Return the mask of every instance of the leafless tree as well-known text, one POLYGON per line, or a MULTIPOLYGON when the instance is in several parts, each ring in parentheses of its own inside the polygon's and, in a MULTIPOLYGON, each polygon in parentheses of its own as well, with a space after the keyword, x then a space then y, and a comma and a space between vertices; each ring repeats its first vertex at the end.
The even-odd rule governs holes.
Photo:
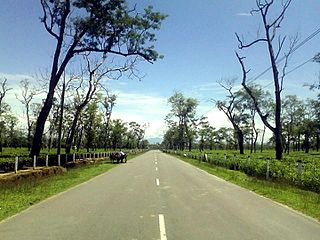
POLYGON ((7 84, 7 80, 8 79, 4 78, 0 80, 0 152, 2 152, 2 146, 3 144, 2 139, 5 122, 4 123, 3 115, 7 110, 8 112, 9 106, 4 101, 4 99, 8 91, 9 91, 13 88, 9 88, 7 84))
POLYGON ((237 51, 236 55, 242 69, 242 85, 253 100, 256 110, 265 126, 273 132, 275 139, 276 160, 282 159, 283 146, 282 139, 281 112, 281 95, 289 57, 292 53, 295 45, 297 41, 297 37, 290 39, 288 50, 285 54, 284 51, 284 47, 288 37, 279 35, 277 33, 284 19, 287 10, 293 0, 285 0, 281 1, 281 11, 272 19, 269 18, 271 8, 278 6, 279 2, 276 3, 274 0, 256 0, 256 8, 251 11, 251 14, 260 14, 264 30, 264 35, 248 43, 236 33, 236 36, 239 43, 238 49, 243 50, 259 43, 264 43, 266 44, 272 71, 275 94, 274 96, 275 106, 274 118, 275 124, 273 127, 268 118, 269 114, 263 113, 256 97, 247 83, 247 76, 250 70, 246 69, 244 61, 245 57, 241 57, 237 51), (284 61, 281 67, 280 62, 284 61), (283 57, 279 56, 284 53, 283 57))
POLYGON ((239 99, 237 99, 237 95, 232 90, 235 78, 231 80, 227 80, 223 83, 219 82, 220 86, 225 89, 228 93, 227 98, 229 99, 226 101, 216 101, 216 105, 219 110, 223 112, 231 123, 234 129, 235 133, 237 137, 240 154, 244 154, 244 134, 241 128, 241 124, 243 119, 246 118, 246 114, 244 114, 244 110, 238 103, 239 99))
POLYGON ((20 81, 20 83, 21 97, 16 94, 16 98, 24 105, 26 118, 27 122, 27 133, 28 149, 30 152, 32 140, 32 128, 35 121, 30 118, 32 118, 32 114, 30 109, 32 101, 36 95, 41 93, 41 91, 31 84, 29 79, 24 79, 20 81))

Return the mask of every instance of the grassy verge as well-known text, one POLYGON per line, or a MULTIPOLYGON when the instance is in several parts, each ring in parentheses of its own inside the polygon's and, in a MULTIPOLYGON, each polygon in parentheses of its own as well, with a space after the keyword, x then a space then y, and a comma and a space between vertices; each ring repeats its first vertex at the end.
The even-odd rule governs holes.
POLYGON ((248 176, 244 173, 227 169, 221 168, 222 167, 211 166, 207 163, 200 163, 197 160, 176 156, 182 160, 221 178, 245 188, 253 191, 261 195, 288 206, 292 208, 305 214, 320 220, 320 194, 314 192, 302 190, 298 188, 288 185, 284 183, 268 181, 248 176))
MULTIPOLYGON (((52 176, 50 177, 35 181, 29 181, 19 185, 13 186, 0 186, 0 221, 21 211, 40 201, 64 191, 83 182, 84 182, 109 170, 114 167, 119 166, 118 164, 114 164, 103 162, 102 163, 71 169, 68 170, 65 174, 52 176)), ((128 160, 132 158, 138 156, 136 155, 132 156, 128 156, 128 160)))

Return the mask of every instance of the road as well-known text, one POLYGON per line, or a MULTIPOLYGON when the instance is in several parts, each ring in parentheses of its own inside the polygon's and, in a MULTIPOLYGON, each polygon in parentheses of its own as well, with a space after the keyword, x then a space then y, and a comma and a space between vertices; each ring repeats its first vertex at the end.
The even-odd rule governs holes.
POLYGON ((158 151, 150 151, 87 182, 33 206, 25 211, 0 223, 0 240, 9 240, 113 240, 212 240, 226 239, 234 240, 264 239, 281 240, 289 239, 320 240, 320 224, 314 220, 246 190, 204 172, 171 156, 166 155, 158 151))

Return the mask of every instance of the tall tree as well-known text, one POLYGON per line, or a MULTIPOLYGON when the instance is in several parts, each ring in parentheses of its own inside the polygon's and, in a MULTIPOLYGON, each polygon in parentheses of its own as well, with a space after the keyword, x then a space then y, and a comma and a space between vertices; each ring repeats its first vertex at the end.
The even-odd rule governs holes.
POLYGON ((3 133, 5 125, 4 113, 6 113, 10 108, 10 106, 6 103, 5 103, 4 99, 8 91, 12 89, 13 88, 9 88, 7 84, 7 79, 5 78, 0 80, 0 152, 2 152, 3 148, 3 133))
POLYGON ((99 89, 99 85, 101 80, 108 72, 108 70, 102 70, 101 68, 103 65, 103 61, 96 63, 92 64, 88 56, 85 54, 84 58, 86 62, 86 70, 82 71, 81 76, 78 76, 78 86, 76 87, 74 101, 74 108, 75 110, 70 130, 66 142, 66 153, 69 154, 73 143, 79 118, 80 118, 81 113, 93 98, 99 89))
POLYGON ((286 141, 285 152, 290 153, 290 144, 294 134, 295 130, 300 126, 303 121, 303 117, 302 117, 305 113, 304 103, 295 95, 287 95, 283 100, 283 112, 284 112, 282 120, 284 128, 286 135, 286 141))
POLYGON ((34 123, 34 119, 32 119, 30 109, 33 98, 37 95, 40 91, 35 88, 35 86, 32 86, 29 80, 28 79, 24 79, 20 81, 21 97, 16 94, 16 98, 23 104, 25 108, 25 112, 27 123, 27 132, 28 150, 29 152, 31 148, 32 136, 32 128, 34 123))
POLYGON ((40 0, 41 6, 43 11, 42 22, 47 32, 54 38, 56 42, 50 76, 49 89, 44 104, 38 117, 30 155, 39 155, 45 124, 53 103, 53 99, 56 87, 66 67, 73 58, 80 54, 91 52, 98 52, 106 55, 113 55, 121 57, 139 57, 150 62, 154 62, 159 56, 150 43, 156 40, 155 35, 153 31, 159 29, 162 21, 165 17, 162 13, 152 11, 152 7, 146 8, 143 14, 137 14, 136 9, 130 9, 124 0, 51 0, 40 0))
POLYGON ((114 106, 116 102, 117 96, 113 94, 109 95, 109 93, 104 99, 102 102, 102 103, 104 110, 104 128, 103 126, 104 132, 104 137, 103 142, 104 140, 104 146, 105 150, 106 150, 108 146, 108 142, 110 137, 110 123, 113 110, 114 106))
POLYGON ((116 150, 116 148, 121 148, 123 144, 124 137, 127 131, 127 129, 126 125, 123 121, 119 119, 116 119, 112 121, 111 128, 111 138, 112 146, 113 150, 116 150))
POLYGON ((195 119, 196 115, 196 108, 198 104, 197 100, 193 98, 188 98, 184 97, 182 93, 177 92, 172 96, 168 99, 168 101, 171 105, 171 109, 169 114, 166 117, 167 122, 170 122, 171 120, 175 121, 177 118, 178 134, 179 132, 178 141, 178 145, 180 150, 184 150, 185 145, 187 137, 187 135, 190 140, 191 129, 189 129, 189 127, 195 119))
POLYGON ((275 100, 275 109, 274 116, 275 124, 273 127, 268 118, 268 115, 263 113, 260 107, 259 103, 251 89, 247 84, 247 75, 250 70, 246 70, 244 62, 244 57, 242 57, 236 52, 237 58, 241 66, 243 75, 242 81, 242 85, 248 93, 254 102, 257 112, 265 126, 273 132, 275 141, 276 159, 281 160, 283 151, 281 116, 281 93, 283 89, 283 85, 288 59, 292 52, 294 46, 296 42, 296 38, 290 41, 290 45, 287 53, 285 53, 283 58, 279 58, 283 51, 284 45, 286 41, 286 37, 277 36, 277 32, 284 19, 285 14, 290 5, 293 0, 284 0, 280 3, 273 0, 256 0, 256 9, 251 10, 251 14, 258 13, 261 17, 264 32, 264 36, 247 43, 236 33, 236 36, 239 43, 238 47, 240 50, 248 48, 259 43, 265 43, 267 48, 272 71, 275 94, 274 96, 275 100), (279 6, 276 4, 281 4, 280 13, 276 14, 271 20, 270 15, 270 8, 279 6), (283 63, 281 74, 279 68, 279 64, 281 60, 285 60, 284 65, 283 63))
POLYGON ((241 105, 241 102, 239 97, 232 90, 234 82, 234 79, 230 80, 227 80, 225 84, 220 83, 220 87, 221 86, 228 92, 227 99, 226 101, 217 101, 216 104, 217 108, 225 114, 232 125, 234 129, 235 133, 237 137, 240 154, 244 154, 244 135, 241 124, 242 125, 247 122, 248 116, 245 112, 246 109, 241 105))

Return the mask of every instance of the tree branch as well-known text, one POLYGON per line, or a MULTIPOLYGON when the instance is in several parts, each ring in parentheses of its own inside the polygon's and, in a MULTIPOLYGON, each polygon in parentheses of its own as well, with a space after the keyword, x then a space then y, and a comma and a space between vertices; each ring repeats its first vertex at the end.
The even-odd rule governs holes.
POLYGON ((244 62, 243 61, 243 57, 240 57, 238 53, 236 51, 236 55, 238 60, 240 64, 242 69, 243 75, 242 85, 249 95, 253 101, 255 107, 261 119, 266 126, 273 132, 275 131, 275 128, 271 126, 267 119, 268 118, 268 114, 264 115, 261 110, 257 100, 250 88, 246 85, 246 80, 248 71, 245 70, 244 62))
POLYGON ((267 39, 263 38, 260 38, 248 44, 244 44, 243 41, 242 41, 237 33, 235 33, 236 36, 239 43, 238 48, 240 49, 247 48, 259 42, 267 42, 267 39))

